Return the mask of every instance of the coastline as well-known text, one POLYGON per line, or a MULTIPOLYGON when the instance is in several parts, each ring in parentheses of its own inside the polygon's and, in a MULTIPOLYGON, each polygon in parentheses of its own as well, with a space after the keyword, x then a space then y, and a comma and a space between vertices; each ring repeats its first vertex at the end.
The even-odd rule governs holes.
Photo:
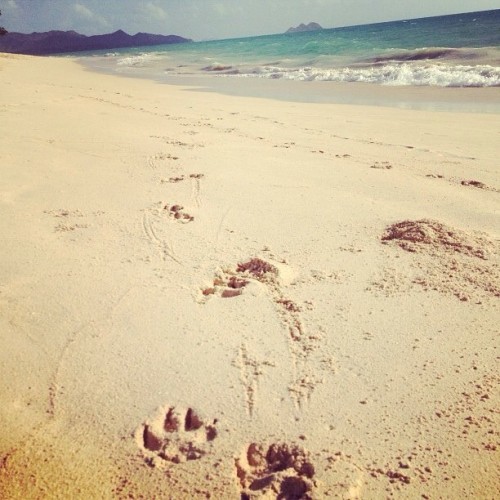
POLYGON ((166 74, 159 78, 157 69, 145 70, 141 68, 141 73, 124 73, 102 65, 98 58, 84 57, 77 59, 84 68, 103 74, 116 75, 128 78, 139 78, 196 91, 213 92, 231 96, 265 98, 287 102, 358 105, 428 111, 500 114, 500 89, 496 87, 469 88, 398 85, 386 85, 356 82, 335 82, 275 80, 271 79, 213 75, 170 75, 166 74))
POLYGON ((447 497, 492 497, 497 493, 498 391, 496 344, 499 279, 498 189, 498 117, 494 114, 433 112, 360 105, 292 102, 222 94, 85 71, 73 59, 0 56, 3 134, 0 139, 0 229, 6 234, 0 269, 0 374, 6 382, 0 392, 0 497, 5 498, 237 497, 303 490, 314 498, 447 497), (414 221, 430 242, 383 238, 396 223, 414 221), (265 451, 274 443, 292 466, 274 469, 265 451))
POLYGON ((222 78, 193 78, 171 77, 165 79, 164 83, 171 85, 194 87, 199 90, 243 97, 256 97, 289 102, 324 104, 343 104, 427 111, 500 114, 500 89, 495 87, 479 88, 448 88, 424 86, 393 86, 355 82, 342 83, 336 82, 309 82, 281 81, 261 79, 236 79, 232 77, 222 78))

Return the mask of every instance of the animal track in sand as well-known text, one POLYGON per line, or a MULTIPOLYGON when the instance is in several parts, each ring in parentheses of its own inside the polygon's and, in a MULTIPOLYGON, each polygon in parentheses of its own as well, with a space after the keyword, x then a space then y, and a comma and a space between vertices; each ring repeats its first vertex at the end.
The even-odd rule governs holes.
POLYGON ((389 162, 385 161, 383 162, 376 162, 369 168, 376 169, 392 169, 393 167, 389 162))
POLYGON ((323 381, 311 371, 309 360, 312 353, 317 350, 323 337, 321 332, 309 333, 304 326, 301 315, 302 309, 297 303, 285 296, 282 289, 287 279, 287 275, 293 274, 288 267, 281 263, 271 263, 255 257, 247 261, 240 263, 234 268, 225 268, 217 274, 210 286, 201 290, 203 302, 214 296, 225 298, 232 298, 241 295, 246 287, 253 283, 264 285, 283 325, 289 333, 287 337, 293 369, 293 380, 289 386, 289 392, 297 406, 301 408, 303 401, 308 401, 315 387, 323 381))
POLYGON ((205 423, 193 408, 178 408, 167 405, 158 409, 154 416, 139 426, 135 433, 135 438, 139 447, 143 452, 148 463, 153 466, 161 466, 165 461, 177 464, 200 459, 210 451, 213 441, 217 438, 216 419, 209 424, 205 423))
POLYGON ((179 159, 179 157, 171 155, 172 154, 160 152, 149 157, 148 158, 148 165, 155 171, 158 167, 160 162, 165 162, 169 160, 171 160, 175 161, 179 159))
POLYGON ((163 208, 171 219, 173 219, 181 223, 188 223, 193 221, 194 217, 190 215, 183 211, 184 207, 177 204, 170 206, 167 203, 163 208))
POLYGON ((162 136, 152 135, 149 138, 158 139, 165 143, 173 146, 191 149, 198 147, 204 147, 204 144, 200 143, 188 143, 170 138, 166 136, 162 136))
POLYGON ((466 186, 473 187, 479 189, 491 191, 498 192, 498 189, 488 186, 482 182, 475 180, 463 180, 459 182, 462 186, 466 186))
POLYGON ((467 180, 460 179, 453 177, 449 178, 445 178, 444 175, 438 174, 426 174, 425 177, 430 178, 439 179, 443 179, 455 184, 459 184, 461 186, 467 187, 471 187, 477 189, 486 190, 484 191, 500 192, 500 190, 494 187, 489 186, 484 183, 480 181, 471 179, 467 180))
MULTIPOLYGON (((187 179, 185 175, 178 175, 180 176, 171 177, 168 179, 163 179, 162 178, 161 183, 178 183, 183 181, 187 179)), ((194 181, 198 181, 203 178, 204 178, 204 174, 198 173, 194 173, 196 174, 189 174, 189 178, 193 179, 194 181)))
POLYGON ((58 209, 56 210, 44 210, 44 213, 50 215, 57 218, 78 217, 84 217, 83 213, 79 210, 58 209))
POLYGON ((62 223, 57 225, 54 229, 55 232, 68 232, 73 231, 77 229, 84 229, 89 227, 89 225, 87 224, 64 224, 62 223))
MULTIPOLYGON (((434 220, 423 219, 414 221, 402 221, 387 227, 381 238, 382 243, 400 248, 415 255, 413 263, 415 274, 411 279, 411 283, 416 284, 427 290, 434 290, 444 294, 451 294, 463 301, 475 300, 479 303, 492 296, 500 297, 500 267, 499 258, 500 244, 484 234, 463 231, 453 228, 434 220)), ((382 282, 373 284, 381 289, 386 289, 385 284, 391 281, 391 276, 385 276, 382 282)), ((397 290, 399 278, 391 288, 397 290)))
POLYGON ((278 272, 276 267, 258 258, 254 258, 245 263, 237 265, 236 270, 227 268, 217 274, 213 281, 213 286, 202 289, 202 294, 207 297, 213 295, 217 295, 223 298, 228 298, 235 297, 242 294, 244 288, 249 284, 251 280, 266 284, 274 283, 278 272))
POLYGON ((256 404, 256 400, 259 378, 263 375, 265 367, 275 367, 274 363, 267 361, 259 361, 250 354, 247 347, 243 344, 239 350, 237 358, 233 361, 233 366, 239 368, 241 380, 245 390, 246 404, 247 410, 249 415, 252 416, 256 404))
POLYGON ((167 180, 163 179, 162 178, 161 183, 176 183, 181 182, 185 180, 185 178, 182 174, 181 176, 173 177, 171 177, 167 180))
POLYGON ((274 443, 267 447, 256 443, 251 443, 244 451, 241 457, 236 460, 235 465, 241 493, 240 500, 251 500, 259 498, 275 498, 283 500, 307 500, 312 499, 312 494, 316 485, 314 480, 315 470, 309 458, 309 453, 301 447, 284 443, 274 443))
POLYGON ((475 187, 481 189, 487 189, 487 186, 483 183, 479 181, 473 180, 462 180, 461 183, 461 185, 466 186, 470 186, 475 187))
POLYGON ((160 237, 155 228, 152 218, 159 219, 161 218, 163 203, 160 204, 153 208, 144 212, 142 223, 143 232, 151 243, 157 247, 160 251, 161 256, 164 261, 168 258, 180 264, 173 247, 169 239, 160 237))
POLYGON ((201 205, 201 179, 204 178, 204 174, 198 173, 194 173, 189 176, 192 181, 192 198, 198 207, 201 205))
POLYGON ((252 282, 258 282, 265 285, 272 293, 273 297, 275 303, 285 310, 291 312, 297 312, 301 309, 290 300, 283 297, 280 290, 280 274, 278 268, 273 264, 259 258, 252 258, 246 262, 237 264, 236 268, 226 268, 220 271, 213 280, 213 286, 202 289, 202 294, 207 297, 214 295, 224 298, 228 298, 235 297, 242 294, 245 287, 252 282))
MULTIPOLYGON (((81 229, 88 228, 89 224, 78 223, 74 222, 74 218, 82 218, 86 216, 79 210, 58 209, 56 210, 45 210, 44 213, 52 216, 56 218, 62 219, 65 221, 59 223, 54 229, 55 232, 68 232, 73 231, 77 229, 81 229)), ((93 213, 90 215, 97 216, 101 215, 105 212, 98 211, 93 213)))

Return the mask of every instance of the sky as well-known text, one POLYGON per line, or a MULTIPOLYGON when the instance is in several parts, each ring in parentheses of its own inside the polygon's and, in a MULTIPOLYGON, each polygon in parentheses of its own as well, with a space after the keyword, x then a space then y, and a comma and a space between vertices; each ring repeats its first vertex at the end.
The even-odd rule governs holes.
POLYGON ((326 28, 429 16, 500 8, 500 0, 0 0, 1 19, 0 24, 10 31, 26 33, 54 30, 72 30, 88 35, 107 33, 122 29, 128 33, 144 32, 162 34, 175 34, 196 40, 220 39, 279 33, 286 31, 289 27, 314 21, 326 28))

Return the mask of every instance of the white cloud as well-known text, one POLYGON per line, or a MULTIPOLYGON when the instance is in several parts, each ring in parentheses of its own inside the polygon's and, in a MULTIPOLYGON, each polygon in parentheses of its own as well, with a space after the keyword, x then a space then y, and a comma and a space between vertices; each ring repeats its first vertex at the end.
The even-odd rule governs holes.
POLYGON ((168 18, 167 14, 164 9, 159 6, 160 5, 155 4, 152 2, 148 2, 145 6, 148 15, 154 17, 156 21, 157 20, 164 20, 168 18))
POLYGON ((87 19, 91 19, 95 17, 94 16, 93 12, 83 5, 78 3, 77 3, 73 5, 73 10, 79 15, 83 18, 87 19))
POLYGON ((97 26, 104 28, 110 27, 110 23, 102 16, 94 13, 89 8, 84 5, 80 3, 75 3, 72 8, 73 12, 81 19, 85 26, 87 25, 92 27, 97 26))

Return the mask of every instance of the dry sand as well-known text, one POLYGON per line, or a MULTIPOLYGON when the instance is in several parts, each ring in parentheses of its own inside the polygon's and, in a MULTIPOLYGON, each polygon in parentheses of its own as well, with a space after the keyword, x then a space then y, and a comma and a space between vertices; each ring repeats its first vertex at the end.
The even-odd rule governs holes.
POLYGON ((2 236, 0 267, 0 498, 60 498, 499 498, 497 350, 499 315, 499 115, 428 112, 357 106, 290 103, 206 93, 142 81, 86 72, 73 60, 1 55, 0 60, 0 228, 2 236))

